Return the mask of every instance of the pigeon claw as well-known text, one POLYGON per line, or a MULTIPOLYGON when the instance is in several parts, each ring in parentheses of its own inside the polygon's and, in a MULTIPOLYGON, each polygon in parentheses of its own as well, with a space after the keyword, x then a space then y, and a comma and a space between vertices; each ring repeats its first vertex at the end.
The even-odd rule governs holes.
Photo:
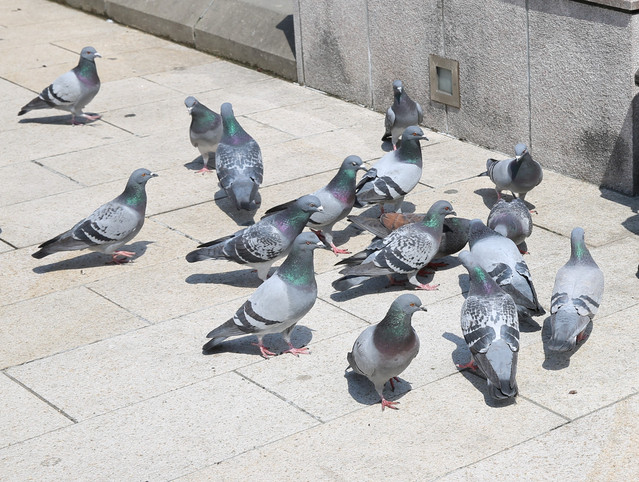
POLYGON ((422 290, 431 291, 438 290, 439 284, 435 285, 429 284, 420 284, 415 286, 417 287, 415 288, 422 290))
POLYGON ((381 402, 382 408, 382 412, 387 407, 394 410, 398 410, 399 408, 395 406, 400 402, 394 401, 389 401, 382 397, 381 402))
POLYGON ((97 114, 96 115, 82 114, 82 117, 86 118, 88 120, 93 121, 97 120, 101 118, 101 115, 97 114))
POLYGON ((196 170, 196 174, 202 173, 203 174, 207 173, 212 171, 212 169, 210 169, 206 166, 203 167, 197 171, 196 170))
POLYGON ((583 331, 577 335, 576 339, 576 343, 579 343, 587 339, 587 336, 584 329, 584 331, 583 331))
POLYGON ((336 255, 339 254, 351 254, 351 252, 346 249, 339 248, 334 245, 330 245, 332 246, 332 250, 336 255))
POLYGON ((135 252, 123 251, 116 251, 112 253, 112 261, 110 261, 114 264, 124 264, 129 262, 129 258, 133 257, 136 253, 135 252), (122 256, 124 258, 119 258, 118 256, 122 256))
POLYGON ((474 372, 478 370, 478 367, 472 358, 471 361, 465 364, 460 364, 456 365, 459 370, 463 370, 467 369, 472 371, 474 372))
POLYGON ((282 354, 287 353, 289 353, 299 357, 299 354, 310 354, 310 351, 308 347, 296 348, 291 345, 289 345, 289 349, 282 352, 282 354))
POLYGON ((391 377, 389 380, 389 382, 391 386, 391 390, 393 391, 395 390, 394 381, 398 382, 399 384, 400 380, 398 377, 391 377))
POLYGON ((266 359, 277 355, 276 353, 272 352, 269 350, 260 342, 261 343, 253 343, 253 345, 258 346, 260 350, 262 356, 266 359))

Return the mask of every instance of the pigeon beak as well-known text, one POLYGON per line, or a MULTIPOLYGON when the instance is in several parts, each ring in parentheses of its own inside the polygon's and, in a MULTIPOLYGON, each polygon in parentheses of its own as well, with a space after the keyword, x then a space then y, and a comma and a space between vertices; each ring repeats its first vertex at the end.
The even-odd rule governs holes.
POLYGON ((189 107, 187 107, 188 114, 190 115, 192 114, 193 106, 189 107))
POLYGON ((150 176, 153 177, 158 177, 158 174, 154 172, 151 172, 150 176))
POLYGON ((448 215, 454 215, 456 216, 457 214, 454 210, 449 213, 446 214, 448 215))
POLYGON ((325 209, 321 206, 318 206, 317 209, 318 212, 323 212, 324 210, 325 209))
POLYGON ((359 166, 357 170, 364 170, 362 171, 368 172, 369 168, 369 165, 366 163, 364 163, 360 166, 359 166))
POLYGON ((100 55, 97 51, 94 55, 94 57, 102 58, 101 53, 100 55))
POLYGON ((420 306, 419 310, 420 309, 422 311, 426 312, 428 311, 426 306, 420 306))

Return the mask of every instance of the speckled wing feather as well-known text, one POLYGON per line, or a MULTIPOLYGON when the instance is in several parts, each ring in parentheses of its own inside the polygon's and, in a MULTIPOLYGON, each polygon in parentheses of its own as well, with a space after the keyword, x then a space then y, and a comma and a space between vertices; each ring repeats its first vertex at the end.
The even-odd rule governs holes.
POLYGON ((506 341, 513 351, 517 351, 519 347, 519 334, 516 308, 507 294, 502 296, 485 297, 469 296, 464 303, 462 311, 461 325, 464 338, 473 354, 485 353, 498 335, 506 341))
POLYGON ((233 182, 240 178, 244 178, 248 177, 254 180, 257 184, 261 184, 263 180, 263 167, 261 151, 256 141, 252 139, 247 142, 238 146, 220 143, 216 153, 216 168, 221 186, 225 189, 229 189, 233 182))

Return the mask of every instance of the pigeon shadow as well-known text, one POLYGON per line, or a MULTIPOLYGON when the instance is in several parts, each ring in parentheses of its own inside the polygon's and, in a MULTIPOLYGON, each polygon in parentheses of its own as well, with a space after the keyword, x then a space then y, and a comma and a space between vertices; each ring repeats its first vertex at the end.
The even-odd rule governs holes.
MULTIPOLYGON (((348 367, 344 373, 348 386, 348 391, 352 398, 362 405, 371 405, 380 404, 381 401, 374 387, 373 383, 364 376, 360 375, 348 367)), ((383 392, 387 401, 397 401, 412 389, 411 384, 398 376, 399 380, 394 382, 395 390, 391 390, 389 382, 385 383, 383 392)))
MULTIPOLYGON (((32 271, 38 274, 43 274, 49 272, 68 270, 83 269, 103 266, 111 264, 111 256, 95 252, 91 252, 86 254, 69 259, 35 267, 32 271)), ((125 265, 133 262, 137 259, 145 254, 148 245, 154 243, 151 241, 138 241, 123 248, 136 253, 133 257, 129 259, 128 263, 121 263, 125 265)))
POLYGON ((631 197, 605 188, 600 187, 600 196, 605 199, 627 207, 634 214, 621 223, 623 227, 634 234, 639 234, 639 198, 635 197, 631 197))
MULTIPOLYGON (((257 288, 263 283, 252 270, 242 270, 238 271, 234 271, 221 273, 213 273, 209 274, 201 273, 189 275, 185 280, 187 284, 221 284, 241 288, 257 288)), ((275 268, 271 268, 270 273, 274 272, 275 268)))
MULTIPOLYGON (((184 167, 190 170, 195 171, 199 171, 203 166, 203 156, 201 155, 191 161, 184 164, 184 167)), ((208 169, 213 170, 215 169, 215 161, 214 154, 210 153, 209 158, 207 165, 208 169)), ((207 173, 202 173, 205 174, 207 173)))
MULTIPOLYGON (((231 219, 239 226, 249 226, 255 223, 255 216, 257 209, 252 211, 238 210, 235 206, 230 198, 222 188, 214 194, 214 203, 231 219)), ((258 207, 261 203, 261 195, 258 191, 257 198, 258 207)))
POLYGON ((390 285, 387 276, 382 275, 370 278, 358 285, 343 291, 337 291, 331 294, 330 297, 333 301, 342 302, 355 299, 361 296, 384 292, 403 291, 412 290, 417 291, 407 281, 405 286, 397 285, 390 285))
MULTIPOLYGON (((497 203, 498 199, 497 194, 494 188, 479 188, 474 191, 474 193, 480 196, 485 206, 490 210, 497 203)), ((506 194, 506 192, 502 192, 502 198, 509 202, 515 198, 510 194, 506 194)), ((535 210, 536 206, 528 201, 524 200, 524 204, 531 210, 535 210)))
POLYGON ((362 231, 353 224, 349 224, 346 228, 340 231, 333 231, 334 241, 335 245, 339 247, 347 243, 354 237, 362 233, 362 231))
MULTIPOLYGON (((57 115, 44 117, 28 118, 24 118, 17 121, 22 124, 34 123, 38 124, 53 125, 67 125, 72 127, 74 126, 71 122, 72 117, 69 113, 69 115, 57 115)), ((101 119, 92 120, 82 117, 76 117, 75 122, 80 125, 88 125, 92 124, 96 122, 101 119)), ((95 113, 86 113, 92 115, 98 115, 95 113)))
POLYGON ((580 349, 590 336, 593 329, 593 322, 590 321, 585 330, 586 339, 578 343, 574 349, 566 352, 557 352, 548 349, 548 344, 552 333, 551 322, 551 318, 549 315, 544 321, 541 334, 544 352, 544 360, 541 366, 545 369, 551 371, 561 370, 570 366, 570 358, 580 349))
MULTIPOLYGON (((235 339, 225 341, 209 350, 202 349, 202 354, 207 356, 222 353, 235 353, 261 356, 260 349, 255 345, 258 341, 257 336, 251 335, 235 339)), ((313 337, 312 330, 305 326, 296 325, 291 335, 291 342, 295 348, 307 347, 313 337)), ((263 343, 268 349, 281 355, 283 351, 289 348, 283 339, 281 334, 266 334, 263 339, 263 343)))
POLYGON ((276 29, 281 30, 283 33, 288 44, 292 54, 295 59, 296 57, 295 41, 294 30, 294 17, 292 14, 286 16, 276 25, 276 29))

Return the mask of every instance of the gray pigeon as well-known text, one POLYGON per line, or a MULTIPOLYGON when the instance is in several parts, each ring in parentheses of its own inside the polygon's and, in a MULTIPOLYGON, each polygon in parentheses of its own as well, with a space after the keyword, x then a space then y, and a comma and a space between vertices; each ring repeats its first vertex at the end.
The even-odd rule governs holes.
POLYGON ((569 260, 557 273, 551 299, 551 322, 552 335, 548 345, 549 350, 564 352, 574 349, 577 343, 584 339, 586 328, 598 310, 604 292, 604 275, 593 259, 585 244, 584 237, 584 230, 578 226, 571 232, 571 255, 569 260))
POLYGON ((256 223, 232 235, 199 245, 197 250, 190 252, 186 257, 187 262, 194 262, 209 259, 225 259, 241 264, 246 264, 256 269, 259 278, 265 280, 272 264, 278 259, 285 256, 289 251, 295 238, 302 232, 312 214, 323 210, 320 200, 316 197, 311 195, 307 195, 300 198, 287 209, 265 217, 256 223))
POLYGON ((339 291, 343 291, 359 284, 371 277, 382 275, 389 275, 392 284, 396 284, 391 275, 396 274, 406 275, 410 283, 419 289, 430 290, 437 290, 437 285, 422 284, 417 280, 418 271, 430 262, 438 251, 442 236, 444 217, 455 213, 451 204, 444 200, 435 202, 431 207, 422 222, 404 225, 391 233, 385 238, 379 241, 379 246, 369 256, 362 260, 355 259, 352 264, 339 272, 346 275, 333 282, 332 286, 339 291))
MULTIPOLYGON (((337 248, 334 243, 332 230, 335 224, 346 217, 352 209, 355 199, 356 171, 361 170, 366 170, 360 157, 353 155, 347 157, 330 183, 311 194, 319 198, 324 209, 320 212, 314 213, 307 224, 326 245, 330 247, 335 254, 350 254, 348 250, 337 248)), ((266 215, 285 209, 297 200, 294 200, 267 210, 266 215)))
POLYGON ((513 298, 520 316, 539 316, 546 312, 539 303, 529 270, 519 250, 513 241, 503 236, 484 225, 480 219, 473 219, 470 223, 469 242, 470 250, 475 260, 497 283, 501 288, 513 298))
POLYGON ((385 119, 385 133, 381 140, 385 141, 390 139, 394 150, 397 149, 397 143, 400 136, 407 127, 421 124, 423 120, 423 113, 420 105, 412 100, 404 90, 403 84, 401 80, 394 80, 393 85, 394 101, 387 111, 385 119))
POLYGON ((223 126, 223 133, 216 152, 216 170, 220 185, 231 199, 238 210, 255 211, 259 206, 260 202, 258 189, 263 180, 263 166, 261 150, 257 143, 240 125, 235 117, 230 103, 224 103, 221 107, 221 114, 223 126))
POLYGON ((90 120, 98 120, 101 115, 91 115, 83 113, 83 109, 96 95, 101 87, 94 59, 102 56, 92 47, 83 47, 78 65, 55 80, 34 99, 23 107, 18 114, 18 117, 32 110, 54 108, 70 112, 72 116, 71 124, 81 124, 75 121, 75 116, 80 116, 90 120))
POLYGON ((519 198, 523 201, 527 192, 531 190, 542 182, 543 176, 541 165, 533 160, 525 144, 521 143, 515 146, 515 158, 503 160, 488 159, 486 164, 487 174, 495 184, 498 199, 501 199, 501 190, 510 190, 514 198, 516 193, 519 194, 519 198))
POLYGON ((363 207, 368 204, 380 204, 383 213, 384 209, 383 204, 388 203, 393 205, 395 210, 400 212, 404 196, 410 192, 418 183, 422 174, 422 152, 419 140, 428 140, 421 128, 417 126, 410 126, 405 129, 402 136, 402 141, 399 149, 386 153, 361 179, 356 188, 356 207, 363 207))
POLYGON ((291 333, 297 322, 311 310, 317 298, 317 290, 313 262, 313 249, 324 246, 313 233, 307 232, 298 235, 292 244, 292 248, 287 258, 272 276, 262 284, 238 310, 233 317, 212 331, 206 337, 212 339, 204 345, 203 350, 208 351, 218 345, 229 337, 253 333, 258 339, 257 345, 265 358, 276 355, 263 345, 263 337, 267 334, 281 332, 290 349, 283 352, 296 355, 309 353, 308 348, 294 348, 290 339, 291 333))
POLYGON ((221 116, 202 104, 194 96, 190 96, 185 99, 185 104, 191 117, 191 122, 189 132, 191 144, 199 149, 203 159, 203 168, 196 172, 201 173, 211 171, 208 167, 209 157, 209 153, 215 153, 222 136, 222 121, 221 116))
POLYGON ((461 309, 461 325, 463 334, 471 352, 472 358, 470 363, 457 366, 461 368, 480 369, 487 379, 489 393, 494 399, 501 400, 517 396, 516 374, 519 346, 519 327, 517 309, 511 296, 504 292, 477 262, 468 250, 459 253, 459 258, 470 275, 470 289, 461 309))
POLYGON ((487 220, 487 226, 495 231, 512 240, 518 247, 522 254, 527 254, 527 249, 525 239, 531 235, 533 227, 533 223, 530 211, 524 202, 521 198, 514 198, 509 202, 502 198, 497 201, 492 207, 487 220))
POLYGON ((88 249, 112 255, 112 261, 119 264, 126 262, 126 258, 134 256, 134 252, 119 250, 123 246, 134 238, 141 229, 145 221, 146 197, 145 186, 148 180, 158 175, 144 168, 135 170, 130 176, 123 193, 111 201, 101 206, 89 216, 79 222, 71 229, 45 242, 39 246, 40 250, 31 255, 35 258, 40 259, 56 252, 88 249), (118 258, 119 255, 125 259, 118 258))
POLYGON ((388 380, 394 390, 393 380, 406 369, 418 353, 419 349, 419 339, 411 324, 412 314, 419 310, 427 311, 418 297, 412 294, 405 294, 398 297, 391 305, 384 319, 377 324, 366 328, 358 337, 347 357, 349 365, 357 374, 367 377, 374 385, 377 392, 381 398, 382 410, 387 407, 397 410, 396 403, 386 400, 383 395, 383 387, 388 380))

